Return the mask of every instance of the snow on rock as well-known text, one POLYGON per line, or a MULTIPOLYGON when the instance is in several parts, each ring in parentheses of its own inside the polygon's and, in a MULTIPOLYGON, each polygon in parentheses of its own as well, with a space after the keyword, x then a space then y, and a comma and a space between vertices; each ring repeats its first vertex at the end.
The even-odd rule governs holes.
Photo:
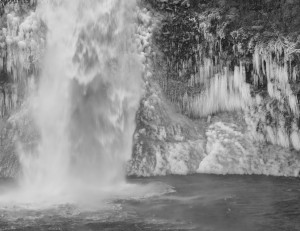
MULTIPOLYGON (((169 106, 170 103, 158 92, 146 96, 142 101, 141 106, 137 115, 137 129, 134 138, 134 144, 133 155, 128 167, 128 175, 147 176, 151 176, 173 174, 185 175, 188 174, 195 173, 204 155, 205 140, 201 132, 197 131, 195 124, 188 118, 177 113, 173 108, 169 106)), ((155 88, 153 85, 152 90, 155 88)))
POLYGON ((264 145, 257 143, 246 133, 242 132, 238 125, 228 123, 217 122, 210 125, 206 133, 207 137, 207 148, 206 146, 207 155, 200 164, 197 172, 200 173, 227 174, 259 174, 281 176, 298 176, 300 169, 300 158, 296 152, 290 151, 278 146, 270 145, 264 145))

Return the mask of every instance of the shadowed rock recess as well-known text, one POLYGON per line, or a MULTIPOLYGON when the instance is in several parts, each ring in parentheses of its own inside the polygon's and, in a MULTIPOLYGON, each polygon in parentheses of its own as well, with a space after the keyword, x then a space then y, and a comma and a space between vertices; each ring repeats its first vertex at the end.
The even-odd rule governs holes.
MULTIPOLYGON (((228 174, 256 174, 298 176, 300 169, 300 110, 299 106, 300 86, 300 2, 295 0, 143 0, 139 2, 136 24, 137 44, 144 66, 143 78, 145 90, 136 117, 136 129, 132 157, 127 166, 128 175, 149 176, 155 175, 205 173, 228 174)), ((31 148, 39 137, 34 128, 26 98, 34 88, 38 79, 45 42, 46 29, 42 20, 35 13, 36 1, 1 4, 0 37, 0 104, 1 108, 0 137, 0 176, 15 177, 20 170, 16 154, 21 142, 23 148, 31 148)))

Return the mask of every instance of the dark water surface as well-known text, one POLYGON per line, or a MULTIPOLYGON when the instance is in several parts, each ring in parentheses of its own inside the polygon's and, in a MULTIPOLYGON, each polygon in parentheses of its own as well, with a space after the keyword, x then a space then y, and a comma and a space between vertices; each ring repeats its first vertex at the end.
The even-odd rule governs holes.
MULTIPOLYGON (((151 182, 162 182, 174 187, 175 192, 162 195, 137 199, 121 199, 109 202, 105 208, 98 210, 79 209, 74 205, 69 204, 52 206, 48 209, 28 209, 0 207, 0 230, 24 230, 28 231, 43 230, 74 230, 83 231, 122 230, 135 231, 146 230, 150 231, 167 230, 231 231, 300 231, 300 180, 295 178, 281 178, 261 176, 228 176, 195 175, 191 176, 173 176, 142 179, 128 179, 129 182, 137 184, 147 184, 151 182)), ((0 180, 0 191, 5 189, 6 182, 0 180)))

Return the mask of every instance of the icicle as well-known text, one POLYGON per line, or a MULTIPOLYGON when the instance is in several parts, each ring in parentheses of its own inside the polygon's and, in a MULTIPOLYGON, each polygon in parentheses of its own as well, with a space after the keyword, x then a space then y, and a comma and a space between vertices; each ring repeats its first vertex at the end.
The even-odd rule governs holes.
MULTIPOLYGON (((260 57, 259 50, 258 46, 256 46, 254 51, 253 58, 253 65, 255 73, 259 78, 260 75, 260 67, 261 61, 260 57)), ((258 84, 258 81, 257 82, 258 84)))
MULTIPOLYGON (((237 110, 242 109, 251 102, 250 90, 249 85, 245 83, 245 71, 243 67, 236 67, 233 73, 229 71, 225 67, 222 74, 215 74, 215 77, 209 78, 212 70, 211 65, 208 69, 206 65, 203 75, 207 80, 210 79, 206 85, 206 89, 198 95, 194 97, 189 97, 189 109, 188 113, 196 117, 202 116, 206 116, 212 113, 220 111, 237 110)), ((211 62, 206 61, 207 65, 211 62)))
MULTIPOLYGON (((284 127, 284 125, 280 125, 278 129, 277 138, 277 144, 281 145, 280 146, 288 148, 290 146, 289 137, 284 127)), ((278 122, 284 122, 284 118, 280 118, 282 119, 278 122)))
POLYGON ((297 123, 295 120, 292 124, 292 132, 290 137, 292 146, 294 147, 294 149, 299 151, 300 149, 300 135, 299 130, 297 124, 297 123))
POLYGON ((295 83, 297 80, 297 73, 296 68, 293 68, 292 71, 292 78, 295 83))

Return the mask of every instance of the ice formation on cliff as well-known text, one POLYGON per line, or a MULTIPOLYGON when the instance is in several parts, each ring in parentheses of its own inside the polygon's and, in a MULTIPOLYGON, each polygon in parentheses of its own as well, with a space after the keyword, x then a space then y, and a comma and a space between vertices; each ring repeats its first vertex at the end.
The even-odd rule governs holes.
POLYGON ((2 107, 2 116, 11 111, 21 104, 25 100, 26 90, 30 91, 31 87, 27 87, 33 84, 34 79, 37 75, 45 44, 45 35, 43 26, 41 21, 35 12, 29 9, 26 4, 8 3, 5 7, 4 15, 2 18, 6 17, 6 25, 1 30, 1 59, 0 61, 3 74, 7 75, 8 78, 6 86, 8 87, 3 88, 3 94, 1 95, 2 107))
MULTIPOLYGON (((205 80, 208 82, 201 93, 195 96, 188 97, 186 93, 183 99, 184 110, 190 115, 194 117, 203 116, 207 116, 214 113, 222 111, 229 111, 240 110, 245 108, 251 103, 250 86, 246 82, 245 71, 243 66, 238 67, 236 66, 233 73, 226 68, 220 73, 217 74, 209 80, 205 80)), ((204 74, 204 79, 206 75, 208 74, 204 74)), ((200 81, 204 81, 201 78, 200 81)))
MULTIPOLYGON (((252 174, 297 175, 299 165, 296 151, 300 151, 299 108, 299 90, 297 85, 300 68, 297 62, 299 54, 299 41, 275 33, 262 23, 268 13, 259 15, 254 14, 238 15, 240 10, 249 7, 255 9, 262 5, 248 2, 241 2, 241 9, 231 4, 222 4, 218 1, 213 5, 203 3, 195 13, 190 6, 198 2, 170 0, 171 1, 146 1, 140 4, 141 8, 137 10, 139 23, 136 29, 137 36, 133 39, 136 43, 143 63, 145 91, 136 120, 137 128, 134 138, 133 156, 128 168, 129 174, 144 175, 186 174, 195 172, 252 174), (233 117, 242 112, 243 121, 228 121, 229 117, 233 117), (152 10, 147 4, 154 5, 152 10), (245 20, 240 24, 237 20, 245 20), (255 15, 255 20, 250 22, 255 15)), ((7 24, 2 30, 0 40, 2 62, 2 69, 6 70, 14 84, 6 88, 1 100, 3 105, 11 110, 22 101, 26 93, 23 86, 32 84, 44 48, 45 35, 44 26, 37 14, 29 10, 20 12, 17 4, 8 4, 6 8, 7 24)), ((270 1, 262 1, 263 6, 270 10, 274 10, 270 1)), ((22 116, 21 112, 11 117, 11 121, 22 116)), ((82 76, 86 74, 90 77, 95 73, 81 71, 82 76)), ((293 7, 293 1, 279 6, 293 7)), ((91 54, 91 47, 83 46, 91 54)), ((80 78, 82 82, 91 80, 80 78)), ((83 53, 76 58, 82 58, 83 53)), ((6 109, 1 112, 4 116, 6 109)))
POLYGON ((229 123, 217 122, 210 125, 206 133, 207 137, 207 143, 206 150, 207 154, 201 162, 197 171, 199 173, 226 174, 257 174, 281 176, 298 176, 300 169, 300 159, 296 154, 278 146, 270 146, 268 147, 258 143, 254 143, 250 137, 236 125, 229 123))
MULTIPOLYGON (((159 69, 161 73, 156 72, 152 74, 163 90, 163 94, 159 94, 156 87, 152 87, 152 91, 156 92, 155 103, 151 102, 150 97, 141 104, 146 116, 142 117, 148 123, 141 133, 137 132, 141 140, 145 140, 147 136, 153 138, 151 142, 140 143, 137 149, 139 165, 135 166, 134 174, 141 175, 193 172, 193 167, 187 170, 187 165, 176 165, 180 163, 201 163, 198 172, 211 173, 260 174, 285 175, 297 176, 299 169, 299 159, 296 151, 300 149, 298 88, 294 84, 299 80, 299 66, 297 62, 299 54, 299 39, 293 42, 293 37, 283 37, 278 33, 269 32, 268 25, 261 25, 262 18, 270 16, 268 12, 264 15, 250 22, 255 14, 245 12, 245 18, 241 12, 249 7, 253 9, 264 7, 268 10, 277 11, 268 1, 263 1, 259 4, 243 2, 241 8, 237 8, 234 4, 227 6, 217 3, 198 4, 193 2, 196 11, 179 1, 158 1, 150 4, 155 10, 151 10, 161 22, 154 32, 155 41, 150 45, 161 48, 155 51, 152 61, 153 70, 159 69), (168 112, 167 118, 177 115, 179 111, 200 123, 191 125, 198 129, 197 146, 189 145, 195 148, 196 155, 187 157, 191 151, 185 151, 185 157, 181 155, 182 145, 172 149, 165 148, 172 138, 168 135, 166 122, 160 123, 162 113, 158 110, 171 101, 176 109, 168 112), (227 112, 231 115, 226 117, 233 117, 237 114, 242 113, 243 120, 227 122, 228 118, 214 119, 227 112), (168 158, 176 154, 177 158, 177 163, 168 158), (247 24, 253 25, 248 29, 247 24), (206 123, 199 122, 207 119, 206 123), (208 145, 204 145, 207 138, 208 145), (267 33, 261 33, 265 29, 267 33), (200 135, 201 131, 206 135, 200 135), (163 142, 159 142, 164 137, 163 142), (174 171, 169 169, 179 169, 174 171)), ((294 2, 282 4, 290 8, 294 2)), ((184 139, 193 139, 183 135, 184 139)), ((185 121, 191 121, 185 116, 185 121)), ((289 19, 296 19, 295 15, 289 19)))

